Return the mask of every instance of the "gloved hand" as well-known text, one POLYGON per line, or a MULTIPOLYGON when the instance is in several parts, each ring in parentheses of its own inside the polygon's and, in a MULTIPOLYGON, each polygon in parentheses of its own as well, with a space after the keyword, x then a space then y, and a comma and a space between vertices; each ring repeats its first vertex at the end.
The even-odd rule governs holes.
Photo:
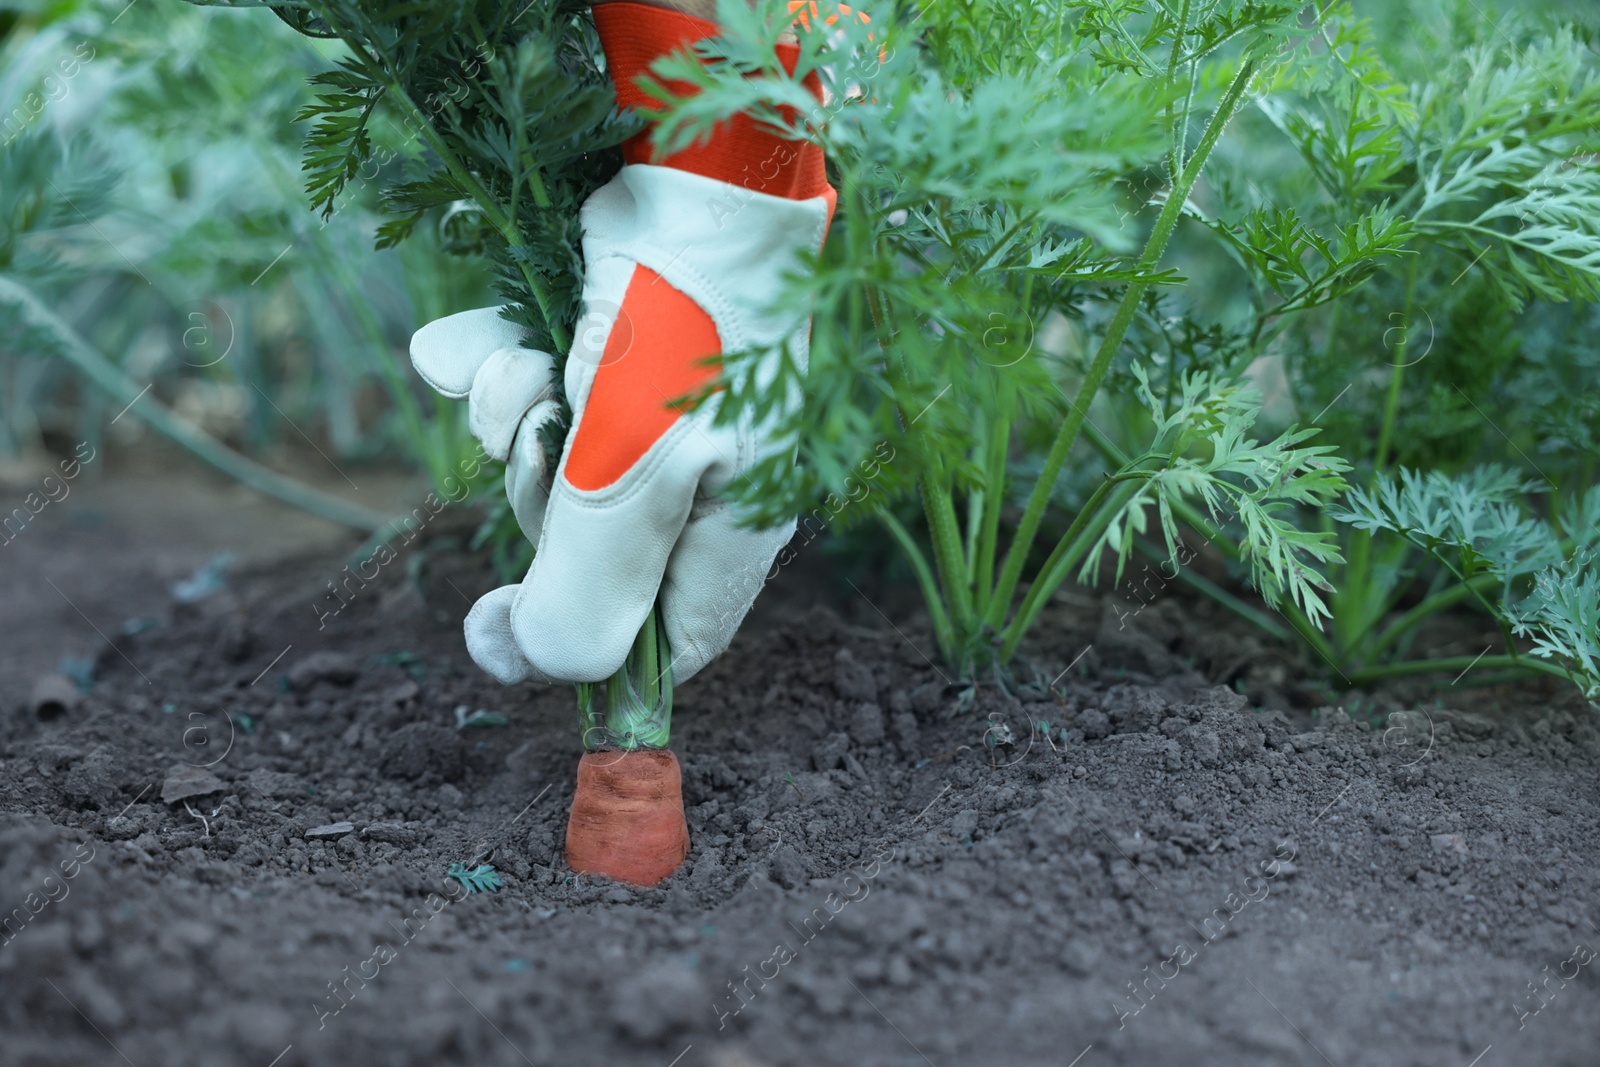
MULTIPOLYGON (((469 425, 490 455, 507 460, 507 493, 522 530, 538 548, 524 582, 492 591, 476 602, 465 623, 467 646, 476 664, 506 685, 524 680, 599 682, 616 673, 658 595, 677 680, 687 679, 726 647, 763 584, 775 555, 792 536, 794 522, 763 530, 743 528, 720 492, 775 448, 767 428, 746 417, 729 426, 712 426, 717 397, 688 413, 666 406, 717 375, 707 356, 786 343, 803 368, 810 327, 803 317, 771 310, 784 275, 800 270, 799 251, 820 249, 832 207, 832 191, 805 200, 771 196, 676 168, 631 163, 587 201, 581 211, 586 268, 582 315, 564 375, 574 422, 554 472, 539 441, 538 427, 557 413, 550 391, 554 363, 547 354, 519 347, 522 332, 491 309, 464 312, 426 325, 411 340, 412 363, 431 385, 447 396, 469 398, 469 425)), ((756 373, 758 383, 774 377, 775 352, 756 373)), ((781 408, 800 403, 799 393, 782 399, 781 408)))

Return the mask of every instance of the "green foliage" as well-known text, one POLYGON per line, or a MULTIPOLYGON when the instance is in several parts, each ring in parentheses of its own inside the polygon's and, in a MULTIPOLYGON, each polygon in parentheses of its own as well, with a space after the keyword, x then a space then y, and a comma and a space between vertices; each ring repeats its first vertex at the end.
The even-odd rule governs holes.
MULTIPOLYGON (((696 85, 695 97, 675 100, 657 140, 680 145, 732 110, 756 110, 773 126, 825 147, 841 190, 840 217, 827 249, 787 298, 815 315, 805 409, 788 417, 751 373, 756 353, 725 360, 722 417, 776 418, 802 457, 797 470, 774 460, 740 489, 760 521, 780 517, 843 487, 862 454, 887 441, 897 457, 868 500, 920 580, 944 654, 961 669, 1010 658, 1051 590, 1074 571, 1087 582, 1113 557, 1118 578, 1154 507, 1165 553, 1176 558, 1179 520, 1216 534, 1246 580, 1336 674, 1402 670, 1415 626, 1435 611, 1473 601, 1501 619, 1514 666, 1510 600, 1525 594, 1554 536, 1530 523, 1528 461, 1490 398, 1508 383, 1547 400, 1513 416, 1533 449, 1565 458, 1562 481, 1582 486, 1593 472, 1594 408, 1579 385, 1593 352, 1573 327, 1531 348, 1518 326, 1547 316, 1550 303, 1600 297, 1600 173, 1593 165, 1600 95, 1589 47, 1567 28, 1548 33, 1462 14, 1442 21, 1454 37, 1424 50, 1428 66, 1400 74, 1347 4, 1323 4, 1309 30, 1293 6, 1083 2, 1010 8, 987 19, 963 4, 802 37, 801 67, 788 81, 765 59, 777 23, 769 12, 726 11, 724 38, 656 73, 696 85), (1287 371, 1289 400, 1314 426, 1257 436, 1261 399, 1241 382, 1267 362, 1287 371), (1415 500, 1382 481, 1391 465, 1419 459, 1442 469, 1415 500), (1436 508, 1422 513, 1340 529, 1327 523, 1389 500, 1436 508), (1042 563, 1032 549, 1048 504, 1079 509, 1042 563), (1073 462, 1076 493, 1056 487, 1081 427, 1111 468, 1073 462), (852 88, 819 107, 794 82, 813 68, 852 88), (1495 459, 1520 459, 1513 485, 1469 464, 1491 442, 1495 459), (1008 552, 998 559, 1002 512, 1023 505, 1008 552), (1346 510, 1328 510, 1353 468, 1362 486, 1346 510), (921 499, 927 542, 907 523, 906 500, 921 499), (1035 352, 1043 324, 1069 340, 1035 352), (1223 137, 1232 109, 1247 98, 1253 109, 1223 137), (1182 274, 1222 275, 1226 285, 1185 281, 1182 274), (1024 569, 1033 584, 1013 603, 1024 569), (1419 608, 1400 608, 1422 586, 1419 608)), ((1542 649, 1573 661, 1582 603, 1548 598, 1542 649)), ((792 355, 779 375, 801 380, 792 355)))
MULTIPOLYGON (((777 384, 757 380, 753 370, 765 353, 730 353, 724 357, 719 417, 770 419, 801 459, 774 458, 734 489, 759 523, 805 510, 821 494, 840 494, 863 458, 885 441, 894 451, 864 503, 900 546, 924 590, 943 654, 964 671, 1008 661, 1050 592, 1076 568, 1090 576, 1108 553, 1123 564, 1152 504, 1172 545, 1174 502, 1189 498, 1245 516, 1249 556, 1263 592, 1322 615, 1317 567, 1333 557, 1325 535, 1301 533, 1288 519, 1293 503, 1323 503, 1340 489, 1342 464, 1304 443, 1314 431, 1291 430, 1263 445, 1248 436, 1259 403, 1229 374, 1198 374, 1182 379, 1176 406, 1143 389, 1158 422, 1132 461, 1119 461, 1041 564, 1032 550, 1056 481, 1135 312, 1180 275, 1161 264, 1162 252, 1223 129, 1256 80, 1299 35, 1294 4, 1165 5, 1069 2, 1003 6, 935 5, 915 13, 883 8, 868 26, 846 17, 827 29, 801 33, 799 66, 787 77, 768 57, 783 20, 773 5, 721 5, 722 37, 700 46, 698 58, 657 62, 657 75, 695 86, 695 96, 660 95, 672 105, 653 135, 664 146, 684 144, 730 113, 749 110, 783 133, 824 147, 840 194, 839 214, 825 251, 783 298, 814 316, 801 410, 780 410, 785 385, 803 385, 795 354, 784 352, 777 384), (1088 363, 1036 347, 1040 326, 1054 319, 1094 322, 1098 350, 1088 363), (998 553, 1002 512, 1025 491, 1028 502, 1005 557, 998 553), (1164 186, 1140 203, 1127 196, 1132 177, 1157 172, 1164 186), (815 70, 832 92, 823 104, 811 99, 798 82, 815 70), (921 500, 927 541, 906 525, 901 504, 921 500), (1027 450, 1048 448, 1026 484, 1027 450), (1035 578, 1019 601, 1019 580, 1027 567, 1035 578)), ((1270 283, 1305 287, 1298 304, 1311 308, 1357 283, 1372 258, 1394 251, 1404 224, 1376 215, 1325 240, 1287 219, 1270 283), (1314 272, 1294 240, 1327 258, 1314 272)))
POLYGON ((1398 478, 1379 474, 1371 488, 1352 488, 1344 505, 1328 509, 1329 516, 1368 532, 1386 530, 1397 534, 1444 563, 1461 582, 1491 574, 1502 587, 1509 588, 1516 579, 1557 562, 1561 554, 1554 534, 1545 523, 1523 516, 1516 505, 1522 494, 1540 489, 1508 468, 1490 465, 1453 477, 1437 471, 1424 473, 1402 469, 1398 478))
MULTIPOLYGON (((1591 28, 1455 0, 1290 4, 1221 0, 949 0, 803 30, 794 74, 778 67, 771 47, 789 23, 782 3, 724 3, 722 36, 654 68, 695 93, 657 92, 669 107, 653 138, 680 147, 739 110, 825 149, 840 204, 827 245, 781 298, 814 318, 808 371, 783 352, 777 382, 756 379, 757 351, 725 355, 719 418, 765 417, 799 456, 768 461, 732 489, 757 523, 805 513, 829 494, 854 501, 834 521, 897 549, 924 592, 944 656, 966 672, 1010 660, 1060 582, 1119 576, 1135 549, 1180 564, 1183 525, 1202 531, 1286 625, 1210 585, 1243 613, 1305 642, 1310 666, 1355 683, 1453 662, 1412 658, 1419 630, 1435 613, 1464 605, 1496 619, 1506 647, 1483 662, 1566 675, 1596 696, 1597 583, 1591 531, 1600 528, 1600 402, 1592 386, 1600 367, 1600 96, 1593 12, 1566 5, 1591 28), (859 503, 850 491, 868 459, 882 460, 859 503), (814 72, 830 91, 819 105, 800 82, 814 72), (800 410, 780 411, 779 397, 804 382, 800 410)), ((0 275, 62 312, 113 363, 174 405, 203 388, 243 413, 225 436, 247 450, 308 429, 341 461, 403 449, 439 482, 468 448, 462 406, 424 398, 402 368, 404 341, 417 322, 482 302, 491 284, 542 348, 565 354, 581 285, 576 206, 619 165, 615 146, 640 124, 617 110, 585 7, 576 0, 501 6, 481 0, 273 0, 283 27, 261 13, 135 5, 117 17, 67 3, 8 19, 0 46, 0 116, 27 120, 0 150, 0 275), (32 113, 45 67, 81 36, 110 77, 71 81, 89 100, 32 113), (215 365, 185 345, 200 314, 208 344, 225 313, 247 346, 215 365)), ((121 408, 68 389, 54 339, 7 319, 0 347, 0 449, 23 447, 46 427, 88 434, 121 408)), ((476 486, 491 502, 480 537, 509 581, 531 554, 486 468, 476 486)), ((670 696, 619 680, 621 743, 655 743, 670 696)), ((591 690, 579 709, 604 727, 591 690)))
POLYGON ((109 168, 103 152, 86 137, 69 142, 34 132, 23 132, 0 153, 0 271, 48 283, 66 281, 72 270, 64 260, 64 242, 35 239, 57 235, 79 223, 86 216, 94 219, 105 212, 115 181, 115 173, 109 168))
POLYGON ((457 862, 451 864, 446 873, 448 877, 455 878, 470 893, 497 891, 503 887, 504 883, 495 868, 488 864, 481 864, 469 870, 462 864, 457 862))
MULTIPOLYGON (((378 246, 384 249, 435 231, 441 238, 435 251, 461 255, 487 264, 510 317, 529 329, 528 345, 556 355, 558 395, 582 285, 578 206, 621 165, 615 146, 640 127, 636 119, 618 113, 585 4, 572 0, 539 0, 526 4, 468 3, 414 4, 315 0, 268 5, 283 21, 308 36, 335 39, 344 47, 336 68, 313 75, 314 98, 296 117, 312 126, 305 143, 306 189, 325 219, 337 213, 341 199, 376 174, 386 217, 378 227, 378 246)), ((508 582, 521 576, 533 554, 509 510, 491 493, 490 511, 476 541, 491 546, 499 574, 508 582)), ((559 453, 568 416, 562 394, 563 418, 545 427, 547 452, 559 453)))
POLYGON ((1257 287, 1257 299, 1264 305, 1275 299, 1271 315, 1278 317, 1326 304, 1356 289, 1381 266, 1384 259, 1404 254, 1413 227, 1408 220, 1396 217, 1387 207, 1377 208, 1346 223, 1337 223, 1330 237, 1310 228, 1293 209, 1263 207, 1254 209, 1235 227, 1211 219, 1207 221, 1257 287))
MULTIPOLYGON (((1468 603, 1500 619, 1509 663, 1527 665, 1513 641, 1511 602, 1525 594, 1555 535, 1537 524, 1537 494, 1581 493, 1593 482, 1597 407, 1581 385, 1596 356, 1583 331, 1595 312, 1559 305, 1600 298, 1600 171, 1592 163, 1600 132, 1600 85, 1593 49, 1575 31, 1459 6, 1413 5, 1416 21, 1404 35, 1380 37, 1344 3, 1323 4, 1310 47, 1293 54, 1219 147, 1210 197, 1185 209, 1217 243, 1207 246, 1192 227, 1178 247, 1190 274, 1223 272, 1209 287, 1152 293, 1129 330, 1131 355, 1149 369, 1153 389, 1169 396, 1189 372, 1281 378, 1275 418, 1311 422, 1353 467, 1350 502, 1323 514, 1348 524, 1323 530, 1339 547, 1326 561, 1328 632, 1302 602, 1281 605, 1290 628, 1315 654, 1307 662, 1345 683, 1432 666, 1408 656, 1418 626, 1436 612, 1468 603), (1493 556, 1542 546, 1543 557, 1493 556)), ((1106 418, 1115 433, 1091 435, 1108 460, 1139 450, 1149 423, 1130 401, 1140 383, 1131 364, 1112 373, 1120 397, 1106 418)), ((1175 503, 1176 516, 1197 526, 1236 563, 1234 575, 1258 585, 1244 521, 1175 503)), ((1283 631, 1258 613, 1240 610, 1247 617, 1283 631)))
MULTIPOLYGON (((545 427, 547 452, 559 455, 571 416, 560 387, 578 313, 583 274, 578 223, 580 205, 621 163, 615 147, 641 127, 636 116, 618 113, 586 4, 573 0, 538 0, 515 7, 485 0, 419 5, 398 0, 287 0, 267 5, 284 21, 308 36, 338 39, 347 50, 335 69, 312 77, 317 99, 298 116, 313 125, 306 146, 307 187, 315 206, 329 217, 352 180, 376 157, 371 127, 378 115, 389 114, 423 150, 407 145, 402 176, 384 185, 384 204, 391 217, 378 228, 378 246, 393 247, 413 236, 426 218, 446 228, 450 250, 482 256, 493 268, 508 317, 529 329, 524 344, 553 354, 562 418, 545 427)), ((577 686, 579 718, 584 746, 664 747, 669 739, 672 683, 670 650, 652 612, 621 671, 606 684, 607 706, 601 713, 594 684, 577 686)), ((490 543, 502 575, 525 566, 531 553, 506 506, 496 505, 474 543, 490 543)))
POLYGON ((600 70, 597 44, 585 5, 575 0, 508 5, 486 0, 422 5, 368 0, 308 0, 269 5, 286 22, 308 35, 336 38, 347 47, 337 69, 313 77, 316 99, 298 117, 313 124, 306 146, 307 187, 315 206, 330 216, 342 192, 375 155, 370 126, 382 110, 426 151, 409 145, 405 178, 385 185, 385 204, 392 216, 379 229, 379 247, 393 246, 414 233, 421 220, 458 214, 457 248, 482 253, 493 266, 501 294, 531 334, 527 345, 565 357, 577 314, 582 272, 576 217, 583 199, 613 174, 620 162, 614 147, 639 128, 636 120, 617 113, 613 91, 600 70))
MULTIPOLYGON (((1566 673, 1592 702, 1600 699, 1600 609, 1600 574, 1570 564, 1542 572, 1536 577, 1535 590, 1515 617, 1514 628, 1518 635, 1533 638, 1532 655, 1564 663, 1566 673)), ((1585 566, 1593 563, 1591 556, 1582 561, 1585 566)))
POLYGON ((1487 448, 1512 461, 1501 436, 1530 428, 1520 415, 1486 421, 1480 405, 1497 383, 1529 373, 1517 325, 1549 313, 1541 304, 1600 299, 1600 175, 1592 160, 1600 141, 1600 85, 1593 50, 1565 27, 1544 35, 1515 17, 1500 19, 1461 8, 1446 24, 1451 36, 1395 68, 1366 27, 1341 3, 1327 11, 1322 35, 1334 64, 1295 74, 1287 102, 1260 109, 1293 147, 1314 181, 1297 188, 1289 182, 1267 183, 1260 194, 1325 222, 1386 210, 1407 221, 1404 259, 1381 265, 1374 284, 1320 322, 1304 322, 1285 355, 1298 402, 1318 411, 1352 387, 1330 414, 1328 433, 1353 456, 1371 456, 1381 469, 1391 462, 1431 465, 1487 448), (1367 415, 1382 410, 1385 430, 1373 439, 1367 415))
MULTIPOLYGON (((1544 487, 1503 466, 1485 465, 1459 476, 1402 470, 1397 478, 1379 474, 1370 489, 1352 489, 1344 506, 1329 509, 1330 516, 1368 533, 1383 531, 1396 535, 1437 562, 1455 581, 1439 596, 1454 599, 1464 590, 1489 611, 1503 629, 1508 653, 1495 661, 1527 665, 1512 639, 1513 634, 1533 638, 1533 655, 1556 662, 1549 672, 1569 676, 1591 699, 1600 693, 1599 651, 1600 587, 1590 567, 1600 535, 1600 489, 1568 502, 1565 522, 1552 522, 1524 514, 1521 498, 1544 487)), ((1374 641, 1379 644, 1396 637, 1428 615, 1413 608, 1374 641)), ((1400 565, 1390 584, 1399 588, 1406 575, 1400 565)))
POLYGON ((1144 533, 1146 507, 1155 503, 1167 551, 1176 557, 1180 540, 1173 508, 1174 502, 1190 498, 1201 503, 1212 520, 1234 515, 1244 528, 1244 558, 1251 568, 1251 582, 1273 603, 1286 599, 1299 607, 1317 627, 1328 613, 1316 590, 1332 589, 1317 568, 1342 561, 1331 533, 1299 530, 1290 520, 1294 506, 1324 508, 1346 487, 1341 473, 1350 468, 1329 446, 1302 445, 1317 431, 1291 428, 1264 445, 1246 437, 1259 413, 1259 394, 1252 388, 1212 382, 1203 372, 1185 377, 1176 409, 1163 415, 1163 402, 1151 392, 1143 367, 1135 366, 1141 397, 1157 418, 1154 443, 1147 454, 1163 458, 1166 465, 1150 473, 1089 551, 1079 578, 1093 580, 1105 550, 1116 552, 1116 579, 1120 581, 1136 535, 1144 533), (1190 453, 1202 441, 1207 447, 1198 456, 1190 453))

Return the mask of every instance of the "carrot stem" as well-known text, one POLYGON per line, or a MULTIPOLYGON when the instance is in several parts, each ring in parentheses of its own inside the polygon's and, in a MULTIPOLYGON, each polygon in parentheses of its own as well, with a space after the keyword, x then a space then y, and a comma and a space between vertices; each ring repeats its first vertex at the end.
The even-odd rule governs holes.
POLYGON ((669 744, 673 688, 670 647, 656 607, 652 609, 641 629, 622 668, 604 683, 582 683, 577 686, 579 722, 586 751, 662 749, 669 744), (604 712, 596 711, 596 698, 603 684, 606 697, 604 712))

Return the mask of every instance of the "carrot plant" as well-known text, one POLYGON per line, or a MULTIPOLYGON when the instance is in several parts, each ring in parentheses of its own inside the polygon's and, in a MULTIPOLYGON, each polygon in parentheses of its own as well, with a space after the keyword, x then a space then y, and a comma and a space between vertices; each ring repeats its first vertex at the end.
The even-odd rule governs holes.
POLYGON ((860 458, 887 441, 894 451, 855 506, 870 511, 902 551, 922 588, 942 655, 967 675, 1003 671, 1054 590, 1072 574, 1091 575, 1112 558, 1120 575, 1152 508, 1169 552, 1177 553, 1177 506, 1237 516, 1246 530, 1239 546, 1259 590, 1316 621, 1326 617, 1320 568, 1339 559, 1332 532, 1298 529, 1292 509, 1326 505, 1343 487, 1344 462, 1296 426, 1258 440, 1259 395, 1236 373, 1200 368, 1154 384, 1145 365, 1131 367, 1147 430, 1137 449, 1108 466, 1062 528, 1052 524, 1059 481, 1133 325, 1158 291, 1183 280, 1164 255, 1236 110, 1281 78, 1287 56, 1304 43, 1306 10, 1302 5, 1070 0, 1024 4, 943 4, 873 10, 870 25, 848 19, 802 35, 799 67, 788 77, 767 57, 784 21, 770 6, 720 5, 721 39, 702 46, 702 59, 658 62, 657 73, 695 86, 695 95, 676 98, 653 134, 664 148, 688 142, 726 114, 754 109, 771 125, 824 146, 841 199, 825 251, 784 297, 814 314, 808 368, 789 352, 777 382, 754 378, 755 352, 724 355, 719 418, 773 418, 798 451, 799 464, 774 458, 736 488, 757 522, 809 510, 814 498, 843 494, 860 458), (831 92, 819 106, 797 82, 814 70, 831 92), (777 400, 788 386, 804 390, 805 406, 785 417, 777 400), (1089 339, 1080 348, 1061 345, 1056 327, 1071 322, 1089 339))
MULTIPOLYGON (((1406 673, 1504 667, 1569 676, 1595 695, 1595 602, 1593 570, 1595 411, 1579 386, 1595 368, 1587 314, 1564 312, 1557 305, 1600 299, 1600 88, 1594 52, 1569 30, 1545 31, 1478 12, 1440 10, 1386 55, 1367 26, 1343 3, 1323 6, 1309 46, 1281 74, 1276 92, 1256 97, 1247 136, 1223 148, 1212 204, 1194 215, 1223 257, 1228 284, 1249 303, 1232 321, 1199 322, 1193 308, 1154 300, 1134 333, 1133 347, 1172 376, 1197 367, 1230 374, 1260 361, 1282 367, 1293 407, 1308 414, 1356 467, 1352 494, 1317 520, 1341 548, 1328 567, 1330 626, 1287 603, 1281 621, 1252 611, 1191 571, 1180 575, 1265 627, 1306 644, 1313 663, 1348 685, 1406 673), (1489 655, 1413 656, 1417 628, 1441 611, 1474 606, 1497 621, 1503 646, 1489 655), (1533 659, 1512 639, 1533 638, 1533 659)), ((1248 532, 1180 502, 1175 512, 1234 560, 1244 557, 1248 532)), ((1095 439, 1105 457, 1116 459, 1138 446, 1116 432, 1095 439)))

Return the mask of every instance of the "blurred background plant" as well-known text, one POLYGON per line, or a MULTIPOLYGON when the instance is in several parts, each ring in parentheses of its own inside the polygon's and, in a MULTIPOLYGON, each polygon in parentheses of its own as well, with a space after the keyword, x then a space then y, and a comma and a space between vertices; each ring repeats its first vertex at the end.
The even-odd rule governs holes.
MULTIPOLYGON (((165 4, 38 4, 0 12, 0 283, 1 451, 14 454, 56 438, 97 442, 108 431, 134 437, 148 423, 255 485, 350 525, 374 527, 386 517, 237 461, 242 453, 287 471, 293 454, 323 483, 350 481, 345 469, 397 460, 426 474, 437 488, 473 449, 463 410, 418 387, 403 354, 418 322, 491 300, 489 271, 471 257, 445 257, 450 222, 420 229, 416 240, 397 250, 374 249, 381 168, 364 170, 325 220, 310 212, 300 167, 305 130, 293 117, 313 99, 307 78, 327 67, 336 51, 254 13, 165 4)), ((390 123, 378 121, 372 133, 396 170, 422 150, 390 123)))

